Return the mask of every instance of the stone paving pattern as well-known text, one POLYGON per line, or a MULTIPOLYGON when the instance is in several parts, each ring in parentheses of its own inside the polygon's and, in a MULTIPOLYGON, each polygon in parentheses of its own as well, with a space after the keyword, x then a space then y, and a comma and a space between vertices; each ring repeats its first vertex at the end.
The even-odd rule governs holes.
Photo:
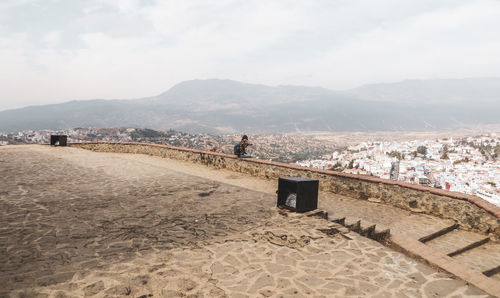
MULTIPOLYGON (((211 179, 210 175, 199 177, 167 169, 166 160, 128 155, 97 153, 71 148, 54 148, 47 146, 8 146, 0 148, 0 287, 0 296, 25 297, 116 297, 120 296, 141 297, 182 297, 234 297, 257 296, 294 297, 361 296, 404 297, 432 296, 436 297, 487 296, 484 292, 459 280, 421 264, 378 243, 348 231, 340 226, 321 219, 281 212, 274 208, 275 195, 253 191, 211 179)), ((238 176, 229 176, 223 178, 237 182, 238 176)))
POLYGON ((83 167, 63 158, 22 147, 13 149, 2 148, 0 152, 0 174, 1 179, 0 208, 0 284, 5 285, 4 290, 35 284, 46 285, 71 279, 77 271, 91 270, 100 265, 99 259, 109 259, 114 262, 126 260, 135 257, 137 253, 143 251, 168 249, 185 245, 195 245, 196 241, 224 236, 251 228, 272 214, 272 202, 267 194, 252 192, 229 185, 170 171, 163 171, 156 168, 143 169, 141 164, 135 164, 108 156, 85 160, 89 166, 83 167))
POLYGON ((284 216, 278 214, 256 229, 221 240, 200 244, 197 248, 186 247, 152 253, 128 262, 103 266, 85 275, 78 275, 70 282, 33 289, 39 294, 45 294, 113 297, 117 295, 164 297, 357 297, 363 296, 376 297, 461 297, 465 296, 486 297, 485 293, 460 281, 412 260, 375 242, 344 230, 338 225, 326 225, 324 220, 312 218, 298 218, 294 215, 284 216))

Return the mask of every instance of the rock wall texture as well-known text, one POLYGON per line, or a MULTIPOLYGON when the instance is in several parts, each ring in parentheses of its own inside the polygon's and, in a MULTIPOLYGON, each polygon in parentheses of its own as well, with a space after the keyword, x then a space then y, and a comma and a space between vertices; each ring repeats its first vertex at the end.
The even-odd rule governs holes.
POLYGON ((244 173, 254 176, 273 180, 282 177, 298 176, 320 180, 320 190, 358 199, 374 201, 398 207, 409 211, 424 213, 444 218, 453 219, 465 229, 489 233, 496 238, 500 238, 500 208, 478 197, 427 187, 382 179, 369 176, 356 175, 306 168, 282 163, 272 162, 255 159, 241 159, 231 155, 163 145, 138 143, 74 143, 69 146, 102 152, 109 152, 145 154, 206 165, 213 168, 222 168, 244 173))

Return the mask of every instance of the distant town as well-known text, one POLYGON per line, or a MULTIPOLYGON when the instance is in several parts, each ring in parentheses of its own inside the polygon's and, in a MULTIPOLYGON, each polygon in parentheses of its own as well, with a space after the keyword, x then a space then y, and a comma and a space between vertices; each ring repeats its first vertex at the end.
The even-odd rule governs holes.
MULTIPOLYGON (((475 195, 500 206, 500 138, 495 134, 454 138, 443 138, 431 140, 364 142, 348 147, 344 147, 332 141, 301 136, 286 135, 250 135, 250 139, 255 145, 249 148, 249 153, 257 158, 288 163, 294 163, 301 166, 371 176, 440 188, 452 191, 475 195)), ((48 143, 51 134, 67 134, 69 142, 103 141, 110 142, 144 142, 169 145, 232 154, 233 147, 240 139, 241 135, 223 135, 191 134, 174 130, 160 131, 148 129, 128 128, 73 128, 75 129, 57 130, 25 131, 9 134, 0 134, 0 145, 19 144, 48 143)))
POLYGON ((475 195, 500 206, 500 137, 493 135, 461 138, 444 138, 444 139, 395 142, 363 142, 343 150, 334 151, 330 156, 319 159, 312 159, 295 162, 301 166, 331 170, 363 175, 369 175, 392 180, 441 188, 452 191, 475 195))

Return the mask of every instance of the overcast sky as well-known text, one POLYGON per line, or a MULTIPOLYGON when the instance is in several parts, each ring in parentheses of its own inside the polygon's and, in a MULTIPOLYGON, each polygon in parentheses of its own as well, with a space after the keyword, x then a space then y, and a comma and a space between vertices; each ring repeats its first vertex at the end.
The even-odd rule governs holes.
POLYGON ((288 84, 320 86, 332 89, 346 89, 368 83, 391 82, 412 79, 479 77, 500 76, 500 0, 442 0, 388 1, 380 0, 269 1, 235 0, 200 1, 192 0, 0 0, 0 110, 36 104, 56 103, 70 100, 99 98, 110 99, 139 98, 159 94, 179 82, 192 79, 222 78, 269 85, 288 84))

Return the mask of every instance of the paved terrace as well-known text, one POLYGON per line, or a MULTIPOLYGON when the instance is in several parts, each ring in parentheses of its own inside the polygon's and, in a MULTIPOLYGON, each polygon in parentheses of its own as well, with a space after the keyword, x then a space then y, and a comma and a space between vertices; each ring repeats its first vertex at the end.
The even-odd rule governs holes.
MULTIPOLYGON (((275 208, 276 183, 225 170, 143 155, 92 152, 81 149, 31 145, 0 147, 0 297, 80 297, 84 296, 107 297, 177 297, 237 297, 254 296, 277 297, 330 297, 334 296, 407 297, 431 296, 435 297, 488 296, 486 292, 451 275, 428 266, 347 229, 339 224, 315 217, 282 212, 275 208)), ((326 193, 320 193, 320 208, 330 211, 330 218, 361 219, 387 225, 391 230, 405 232, 413 238, 426 237, 449 226, 450 222, 423 215, 417 215, 373 202, 361 201, 326 193)), ((477 259, 483 260, 479 252, 477 259)))

